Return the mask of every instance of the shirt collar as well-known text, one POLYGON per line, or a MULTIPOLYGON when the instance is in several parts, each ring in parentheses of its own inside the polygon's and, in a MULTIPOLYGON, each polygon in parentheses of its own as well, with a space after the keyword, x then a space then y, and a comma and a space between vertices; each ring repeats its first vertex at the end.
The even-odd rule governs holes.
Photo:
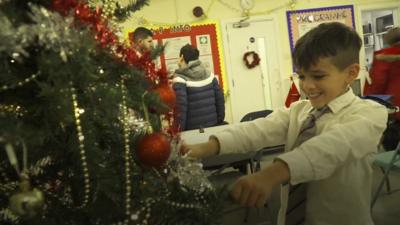
POLYGON ((339 111, 345 107, 351 104, 351 103, 354 99, 356 97, 353 92, 351 88, 347 88, 349 89, 343 94, 339 96, 330 102, 328 104, 329 109, 330 107, 331 112, 335 114, 335 113, 339 111))
MULTIPOLYGON (((327 104, 329 108, 332 113, 335 113, 339 111, 343 108, 350 104, 353 100, 355 96, 351 88, 347 88, 349 89, 343 94, 337 97, 333 100, 327 104)), ((314 108, 312 107, 306 112, 309 114, 313 112, 314 108)))

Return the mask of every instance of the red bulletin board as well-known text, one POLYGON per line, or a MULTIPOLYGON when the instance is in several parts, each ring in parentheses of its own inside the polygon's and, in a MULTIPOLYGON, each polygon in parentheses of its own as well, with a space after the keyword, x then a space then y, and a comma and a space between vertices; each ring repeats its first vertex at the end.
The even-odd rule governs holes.
POLYGON ((186 44, 190 44, 196 46, 199 50, 200 54, 199 58, 205 66, 219 78, 220 85, 224 90, 225 93, 227 89, 225 86, 225 78, 221 54, 222 49, 221 48, 219 31, 217 23, 210 23, 206 24, 188 24, 172 26, 166 28, 162 27, 156 28, 150 28, 153 32, 153 39, 161 45, 166 45, 165 52, 159 57, 161 67, 172 73, 177 67, 177 61, 179 58, 179 50, 186 44))

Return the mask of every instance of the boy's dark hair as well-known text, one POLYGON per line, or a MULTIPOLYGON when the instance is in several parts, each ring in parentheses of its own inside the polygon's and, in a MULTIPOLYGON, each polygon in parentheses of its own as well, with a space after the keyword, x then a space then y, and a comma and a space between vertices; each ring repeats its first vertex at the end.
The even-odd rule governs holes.
POLYGON ((183 56, 185 63, 189 63, 190 61, 197 60, 199 57, 199 50, 195 47, 189 44, 187 44, 181 48, 180 51, 180 56, 183 56))
POLYGON ((353 63, 359 63, 359 53, 362 43, 361 39, 356 31, 342 23, 336 22, 324 23, 314 28, 301 37, 296 43, 293 55, 293 59, 296 69, 309 70, 311 66, 317 64, 320 58, 327 57, 332 57, 332 64, 336 66, 339 70, 343 70, 353 63))
POLYGON ((135 29, 133 33, 133 42, 136 43, 137 43, 139 39, 146 39, 148 37, 153 37, 153 35, 152 31, 146 28, 142 27, 139 27, 135 29))

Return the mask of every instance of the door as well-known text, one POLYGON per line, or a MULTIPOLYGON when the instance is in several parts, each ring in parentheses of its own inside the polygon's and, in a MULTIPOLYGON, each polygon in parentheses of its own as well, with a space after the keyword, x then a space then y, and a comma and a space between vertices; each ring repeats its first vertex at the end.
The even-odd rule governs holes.
POLYGON ((225 23, 225 28, 228 45, 226 52, 227 71, 230 90, 233 122, 236 123, 247 113, 265 109, 274 109, 282 104, 279 94, 280 86, 279 62, 276 48, 277 44, 275 38, 276 33, 273 21, 265 19, 260 20, 250 20, 239 23, 237 22, 225 23), (243 60, 243 55, 250 51, 254 51, 259 55, 260 61, 259 65, 251 69, 247 68, 243 60))

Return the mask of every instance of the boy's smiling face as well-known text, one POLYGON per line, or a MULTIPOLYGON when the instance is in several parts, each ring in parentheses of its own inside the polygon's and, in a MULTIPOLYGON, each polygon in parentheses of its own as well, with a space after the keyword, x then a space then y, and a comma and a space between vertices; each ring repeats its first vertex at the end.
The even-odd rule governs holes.
POLYGON ((315 65, 311 65, 309 69, 305 71, 302 69, 298 71, 300 82, 300 87, 309 100, 313 107, 319 109, 326 105, 334 99, 339 96, 345 93, 350 84, 358 75, 359 69, 360 69, 358 64, 352 64, 342 70, 336 67, 331 61, 331 57, 325 57, 319 59, 315 65))

